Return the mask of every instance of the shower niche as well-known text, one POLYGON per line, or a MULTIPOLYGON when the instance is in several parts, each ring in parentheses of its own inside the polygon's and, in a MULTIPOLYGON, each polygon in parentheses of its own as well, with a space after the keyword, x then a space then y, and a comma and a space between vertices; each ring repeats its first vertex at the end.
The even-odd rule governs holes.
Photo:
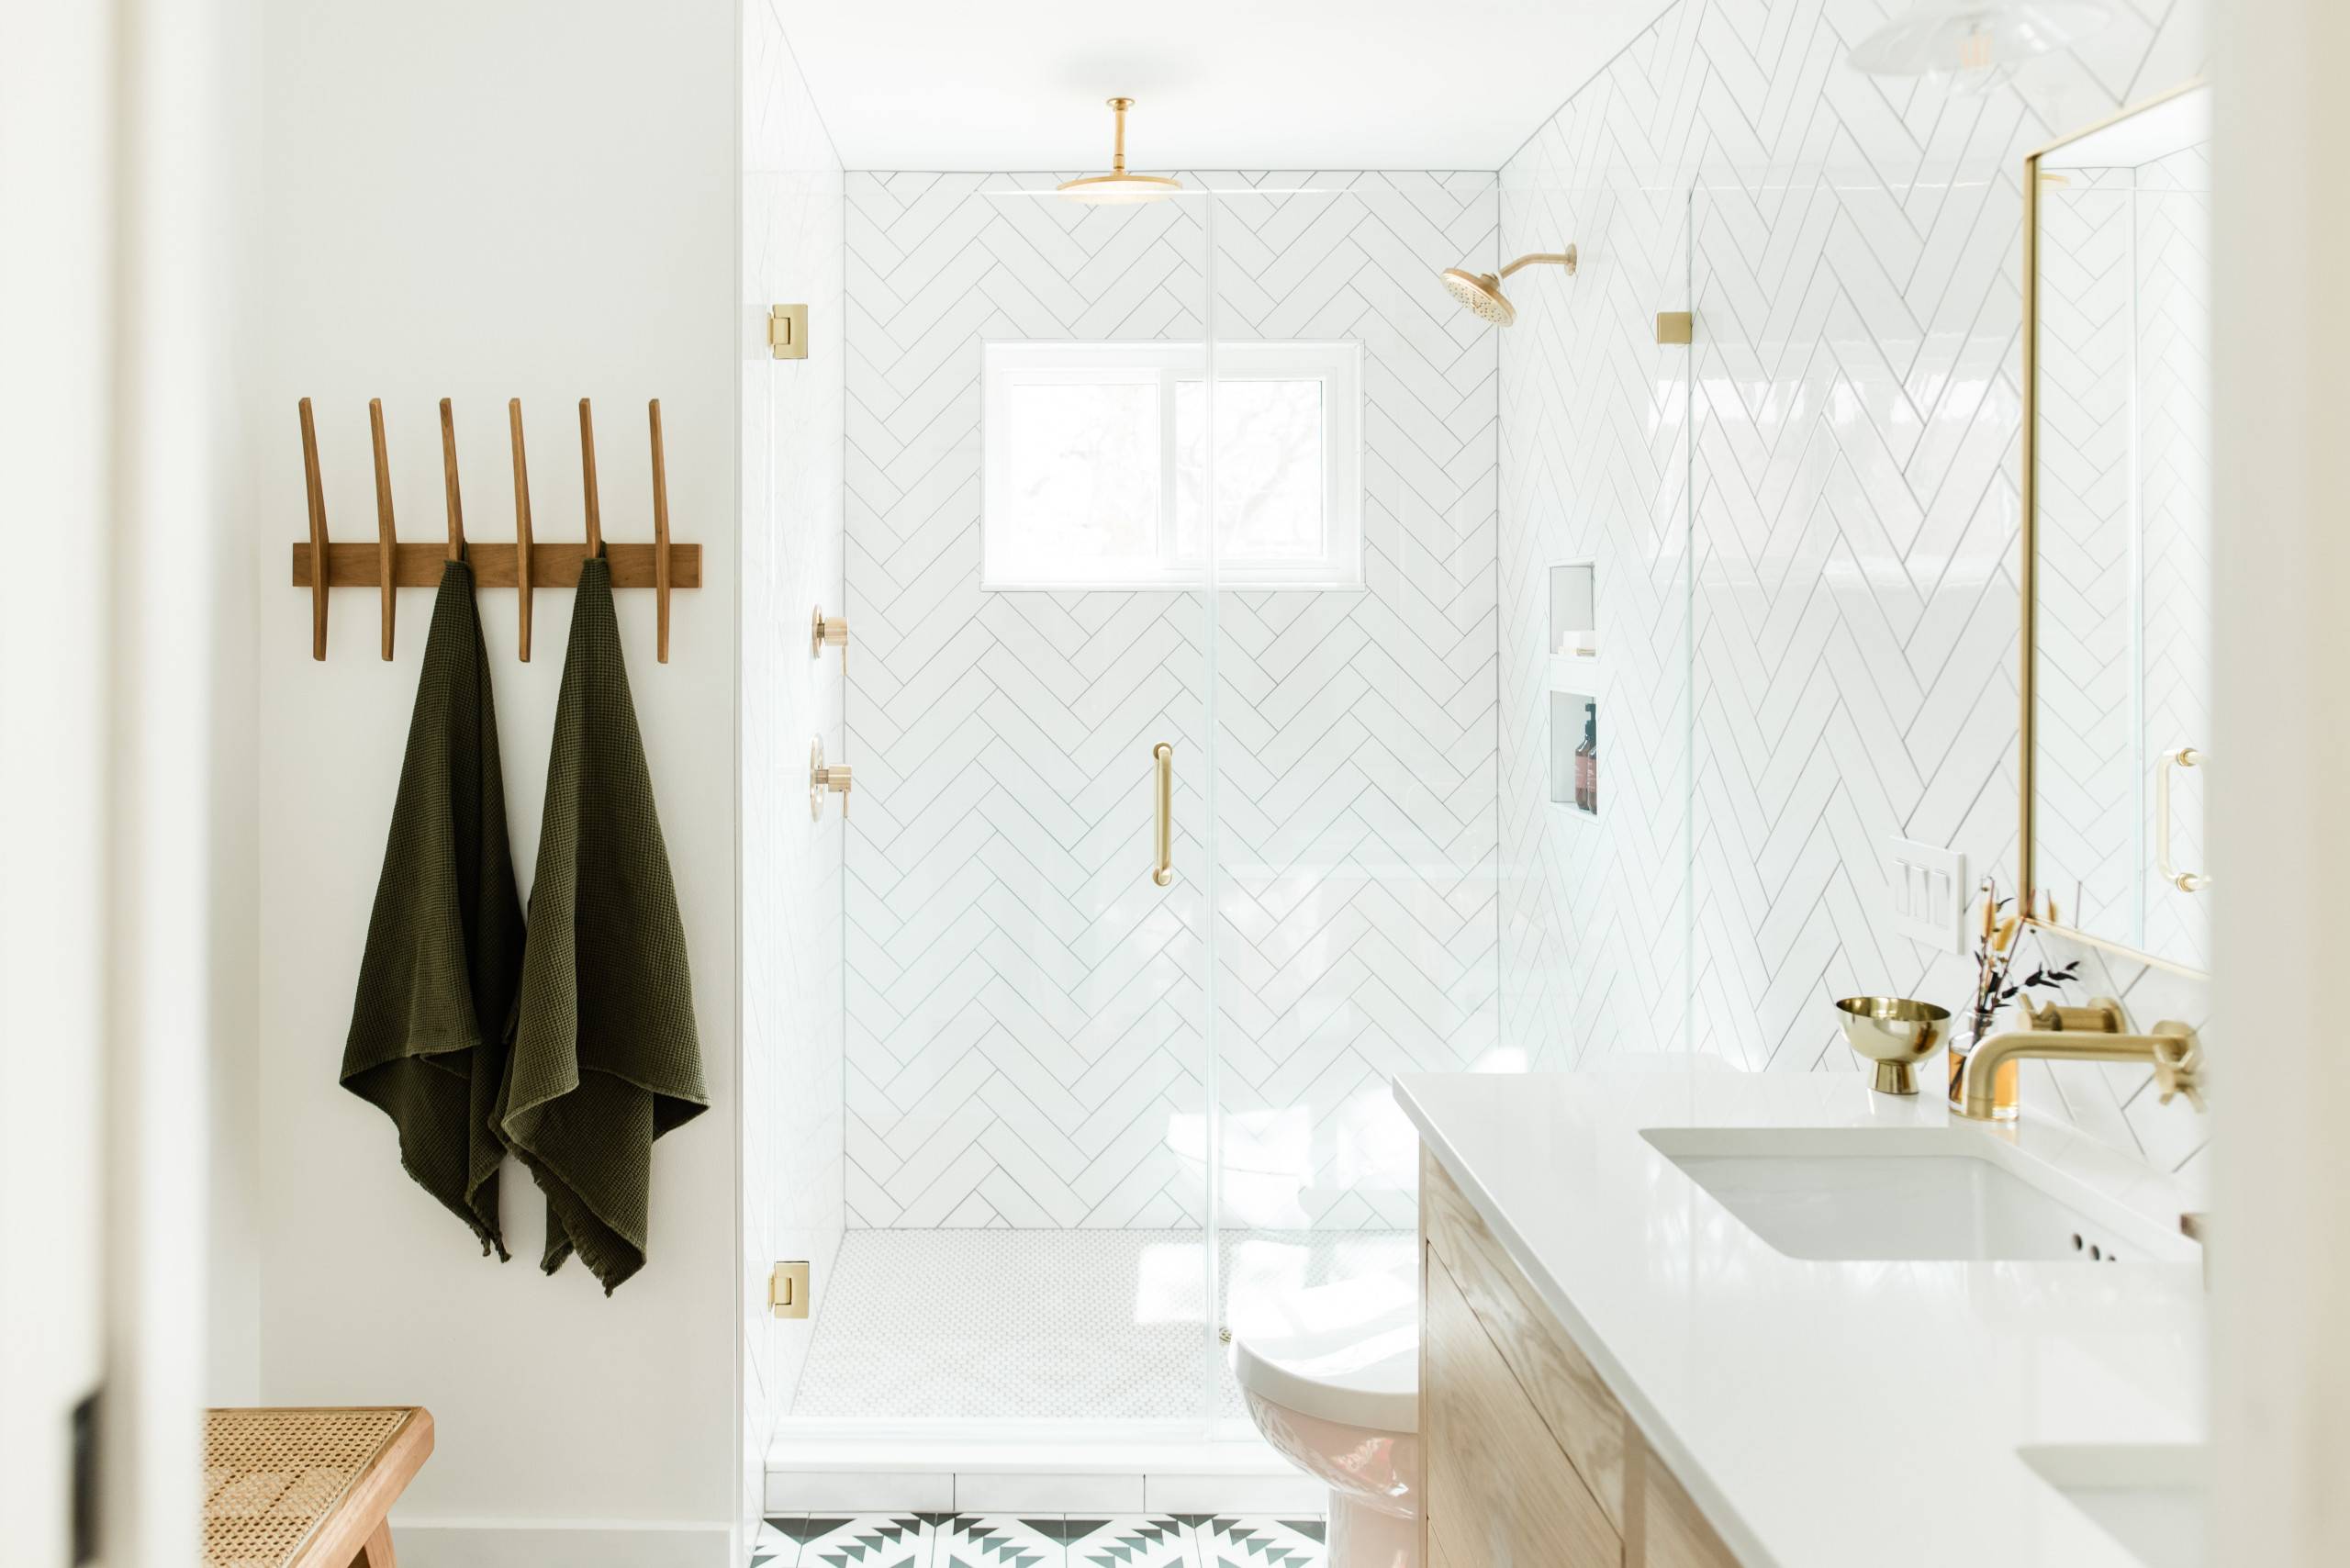
POLYGON ((1588 819, 1599 816, 1598 758, 1598 715, 1602 681, 1596 633, 1595 562, 1584 560, 1556 563, 1548 567, 1549 722, 1550 738, 1550 798, 1552 803, 1588 819))
POLYGON ((1553 658, 1589 660, 1597 655, 1595 622, 1595 565, 1591 561, 1561 563, 1549 567, 1549 648, 1553 658))

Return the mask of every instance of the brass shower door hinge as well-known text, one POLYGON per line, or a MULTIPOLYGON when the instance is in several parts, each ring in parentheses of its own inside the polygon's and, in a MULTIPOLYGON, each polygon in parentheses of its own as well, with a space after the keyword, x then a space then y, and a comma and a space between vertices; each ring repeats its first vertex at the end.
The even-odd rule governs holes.
POLYGON ((767 340, 776 359, 801 359, 807 357, 808 308, 803 304, 779 304, 772 307, 767 323, 767 340))
POLYGON ((804 1260, 777 1262, 770 1274, 768 1302, 774 1316, 780 1318, 806 1318, 809 1315, 810 1280, 810 1263, 804 1260))
POLYGON ((1656 342, 1662 345, 1692 343, 1694 335, 1694 316, 1692 312, 1680 311, 1676 312, 1659 312, 1656 317, 1656 342))

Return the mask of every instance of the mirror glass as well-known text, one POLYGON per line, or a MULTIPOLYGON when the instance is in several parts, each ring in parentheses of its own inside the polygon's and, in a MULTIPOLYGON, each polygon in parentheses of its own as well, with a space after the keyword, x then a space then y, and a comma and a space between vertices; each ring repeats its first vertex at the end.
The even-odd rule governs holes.
POLYGON ((2210 891, 2203 828, 2210 708, 2210 90, 2200 88, 2165 99, 2042 153, 2037 162, 2033 281, 2026 329, 2036 333, 2031 543, 2034 591, 2030 877, 2058 924, 2188 969, 2208 969, 2210 891))

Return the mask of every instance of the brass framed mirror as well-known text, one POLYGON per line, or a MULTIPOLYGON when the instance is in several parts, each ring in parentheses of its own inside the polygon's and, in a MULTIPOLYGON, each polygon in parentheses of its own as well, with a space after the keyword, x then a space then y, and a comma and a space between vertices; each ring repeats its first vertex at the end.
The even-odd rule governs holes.
POLYGON ((2051 143, 2025 159, 2021 342, 2020 887, 2028 921, 2042 929, 2192 976, 2208 972, 2210 869, 2203 861, 2203 782, 2210 769, 2210 89, 2197 80, 2051 143))

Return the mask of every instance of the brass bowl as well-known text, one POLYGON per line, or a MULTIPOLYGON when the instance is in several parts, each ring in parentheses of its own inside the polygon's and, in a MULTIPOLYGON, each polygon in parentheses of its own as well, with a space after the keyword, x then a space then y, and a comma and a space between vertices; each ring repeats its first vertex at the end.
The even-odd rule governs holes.
POLYGON ((1953 1016, 1949 1010, 1932 1003, 1897 997, 1854 997, 1837 1001, 1845 1038, 1857 1054, 1875 1064, 1873 1086, 1876 1092, 1895 1095, 1915 1095, 1918 1092, 1913 1068, 1942 1049, 1953 1016))

